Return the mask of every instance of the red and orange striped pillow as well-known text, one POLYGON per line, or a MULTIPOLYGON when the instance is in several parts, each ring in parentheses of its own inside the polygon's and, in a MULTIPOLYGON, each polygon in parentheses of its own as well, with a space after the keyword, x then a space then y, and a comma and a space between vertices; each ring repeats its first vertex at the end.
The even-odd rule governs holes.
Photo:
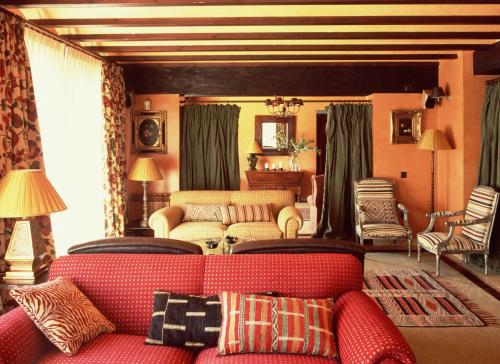
POLYGON ((53 344, 64 353, 70 355, 76 354, 83 343, 89 342, 101 334, 114 332, 115 326, 105 318, 79 289, 68 279, 60 277, 52 281, 29 287, 20 287, 10 291, 11 296, 19 303, 36 325, 53 344))
POLYGON ((270 204, 252 204, 250 205, 221 205, 220 208, 222 215, 222 224, 228 225, 237 223, 250 222, 271 222, 275 220, 272 213, 272 209, 270 204))
POLYGON ((327 299, 304 299, 281 297, 275 297, 227 292, 223 292, 219 294, 222 306, 222 322, 219 340, 218 351, 220 355, 239 353, 284 353, 305 354, 329 357, 335 357, 337 352, 333 332, 333 300, 327 299))

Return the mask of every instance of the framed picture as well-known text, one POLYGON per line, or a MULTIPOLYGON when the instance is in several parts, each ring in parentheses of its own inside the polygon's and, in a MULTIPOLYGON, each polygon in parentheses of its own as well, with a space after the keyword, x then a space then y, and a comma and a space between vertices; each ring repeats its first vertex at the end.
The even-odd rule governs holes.
POLYGON ((391 144, 412 144, 417 143, 421 136, 421 124, 423 112, 422 110, 391 110, 391 144))
POLYGON ((132 131, 132 144, 135 153, 167 153, 167 145, 166 141, 167 131, 166 127, 167 111, 142 111, 140 112, 135 112, 133 116, 132 131))

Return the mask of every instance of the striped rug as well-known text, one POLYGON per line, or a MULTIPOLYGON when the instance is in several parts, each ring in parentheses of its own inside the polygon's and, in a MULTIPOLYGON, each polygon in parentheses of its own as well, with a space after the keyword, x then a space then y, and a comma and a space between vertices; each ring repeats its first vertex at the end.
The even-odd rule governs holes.
MULTIPOLYGON (((419 270, 378 270, 365 272, 364 285, 364 292, 372 298, 392 320, 396 326, 405 327, 470 327, 485 326, 484 322, 473 313, 458 299, 426 273, 419 270)), ((466 300, 461 296, 462 301, 466 300)))

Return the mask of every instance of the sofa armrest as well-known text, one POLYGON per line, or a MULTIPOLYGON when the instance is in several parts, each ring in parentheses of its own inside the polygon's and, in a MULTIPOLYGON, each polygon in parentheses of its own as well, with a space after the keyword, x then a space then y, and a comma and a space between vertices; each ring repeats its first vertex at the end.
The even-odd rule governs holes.
POLYGON ((7 364, 35 363, 52 345, 40 330, 36 326, 22 308, 18 307, 0 317, 0 363, 7 364))
POLYGON ((150 227, 154 230, 154 237, 159 238, 168 238, 171 230, 173 230, 182 221, 184 213, 180 207, 176 206, 171 206, 160 209, 154 212, 149 218, 149 223, 150 227))
POLYGON ((365 293, 358 291, 352 291, 341 296, 335 303, 334 321, 340 361, 345 364, 351 363, 355 364, 360 363, 372 364, 387 363, 394 363, 415 364, 416 360, 408 344, 399 331, 392 322, 372 300, 365 293))
POLYGON ((279 213, 278 218, 278 224, 279 228, 283 234, 283 238, 297 238, 298 234, 298 230, 302 227, 303 219, 299 211, 293 206, 287 206, 282 209, 279 213))

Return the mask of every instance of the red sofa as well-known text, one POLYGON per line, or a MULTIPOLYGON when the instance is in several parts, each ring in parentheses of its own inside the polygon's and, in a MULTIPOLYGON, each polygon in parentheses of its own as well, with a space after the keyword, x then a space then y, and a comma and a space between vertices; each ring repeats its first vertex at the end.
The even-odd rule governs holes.
POLYGON ((35 326, 22 309, 18 308, 0 317, 0 364, 37 362, 42 363, 167 363, 171 364, 192 363, 234 364, 267 363, 279 364, 336 363, 334 360, 309 356, 282 354, 246 354, 218 357, 215 348, 206 349, 197 354, 180 348, 144 345, 152 313, 153 289, 158 288, 186 294, 209 295, 225 290, 248 293, 252 292, 273 291, 292 297, 335 298, 335 331, 341 363, 381 363, 386 364, 415 363, 414 357, 407 343, 397 329, 372 300, 362 293, 363 259, 350 254, 320 253, 313 254, 225 255, 220 256, 144 254, 80 254, 61 257, 54 262, 50 272, 50 279, 60 276, 71 278, 82 291, 107 318, 116 325, 116 333, 102 335, 82 347, 76 356, 70 357, 58 351, 35 326))

